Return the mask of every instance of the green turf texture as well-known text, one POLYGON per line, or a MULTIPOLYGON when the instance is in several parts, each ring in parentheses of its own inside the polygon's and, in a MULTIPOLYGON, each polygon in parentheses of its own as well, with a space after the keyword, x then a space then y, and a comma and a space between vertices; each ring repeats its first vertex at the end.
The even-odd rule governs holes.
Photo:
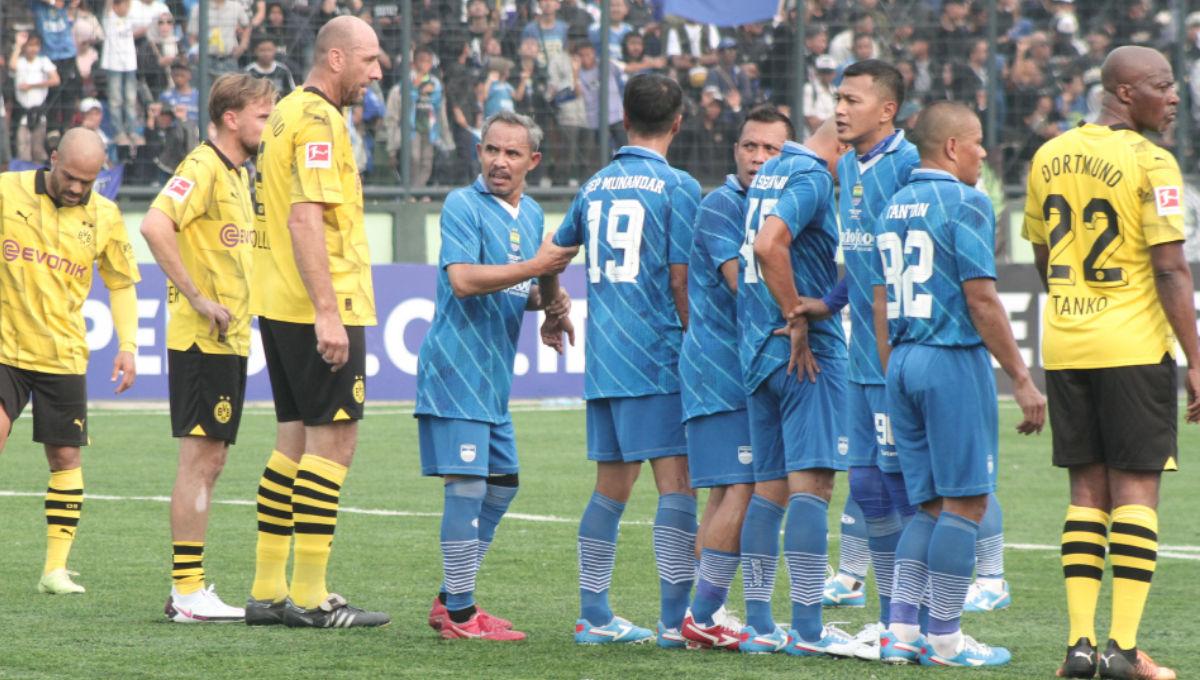
MULTIPOLYGON (((437 516, 385 516, 343 513, 339 520, 328 585, 354 603, 390 613, 394 623, 384 629, 327 631, 166 623, 161 610, 169 589, 170 541, 167 504, 147 500, 87 500, 70 565, 89 592, 82 596, 48 596, 35 593, 45 543, 41 497, 0 497, 3 531, 0 552, 0 678, 248 678, 319 677, 504 678, 885 678, 937 673, 934 669, 884 667, 854 660, 806 660, 701 651, 665 651, 653 646, 580 648, 570 641, 577 613, 576 522, 591 492, 594 472, 584 455, 583 410, 517 412, 514 417, 522 464, 521 489, 510 512, 566 518, 564 522, 536 522, 509 517, 501 526, 479 578, 478 599, 492 612, 510 618, 530 636, 523 644, 441 640, 424 622, 441 577, 437 516)), ((1015 605, 1007 611, 966 616, 964 630, 985 642, 1009 646, 1015 658, 1009 667, 948 673, 1009 678, 1051 677, 1065 648, 1066 620, 1057 551, 1008 550, 1005 557, 1015 605)), ((165 412, 93 411, 89 425, 94 444, 84 451, 86 493, 127 497, 170 495, 176 449, 165 412)), ((441 509, 440 483, 419 475, 415 421, 404 408, 369 408, 356 458, 341 496, 343 507, 435 513, 441 509)), ((1065 473, 1049 467, 1050 433, 1028 439, 1015 434, 1016 408, 1001 403, 1000 489, 1008 543, 1057 544, 1067 500, 1065 473)), ((1200 672, 1195 626, 1197 561, 1161 557, 1142 628, 1140 645, 1185 678, 1200 672)), ((654 485, 647 468, 625 512, 612 595, 614 611, 638 624, 653 627, 658 615, 658 591, 649 524, 656 508, 654 485)), ((225 601, 240 605, 248 594, 254 565, 255 519, 253 506, 215 505, 204 566, 225 601)), ((253 501, 258 478, 273 441, 273 418, 260 409, 248 411, 215 496, 219 500, 253 501)), ((1200 429, 1185 426, 1181 439, 1183 472, 1166 476, 1159 532, 1165 545, 1200 546, 1200 527, 1194 521, 1200 506, 1188 453, 1196 450, 1200 429)), ((29 415, 18 421, 0 463, 0 490, 38 492, 46 488, 46 467, 40 447, 31 443, 29 415)), ((854 632, 877 612, 873 602, 866 609, 826 611, 826 621, 842 621, 854 632)), ((786 569, 780 567, 775 600, 776 619, 788 621, 786 569)), ((829 523, 834 532, 847 486, 839 475, 829 523)), ((1107 635, 1108 582, 1101 596, 1098 633, 1107 635)), ((731 609, 742 612, 740 576, 730 594, 731 609)))

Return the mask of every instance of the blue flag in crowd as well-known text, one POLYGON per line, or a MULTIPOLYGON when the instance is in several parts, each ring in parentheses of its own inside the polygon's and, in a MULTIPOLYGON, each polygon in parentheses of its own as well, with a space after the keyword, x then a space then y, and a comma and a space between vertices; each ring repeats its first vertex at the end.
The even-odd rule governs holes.
POLYGON ((731 12, 729 0, 665 0, 664 13, 685 18, 692 21, 720 26, 733 26, 770 20, 775 16, 778 6, 778 0, 740 0, 737 4, 737 12, 731 12))

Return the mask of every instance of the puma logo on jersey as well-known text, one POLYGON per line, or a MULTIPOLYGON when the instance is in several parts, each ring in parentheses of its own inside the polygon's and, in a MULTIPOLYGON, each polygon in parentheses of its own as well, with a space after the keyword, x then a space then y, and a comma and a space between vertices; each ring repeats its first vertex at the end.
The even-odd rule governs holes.
POLYGON ((16 214, 21 217, 27 226, 30 224, 29 221, 31 214, 27 214, 19 210, 15 210, 16 214))
POLYGON ((72 421, 79 429, 82 432, 84 429, 86 419, 79 419, 77 418, 72 421))

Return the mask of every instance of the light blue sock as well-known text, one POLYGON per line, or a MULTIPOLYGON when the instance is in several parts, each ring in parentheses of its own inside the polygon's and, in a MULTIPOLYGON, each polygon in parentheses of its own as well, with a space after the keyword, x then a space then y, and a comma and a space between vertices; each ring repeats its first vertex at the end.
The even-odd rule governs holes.
POLYGON ((976 575, 980 578, 1003 579, 1005 571, 1004 566, 1004 559, 1003 512, 999 501, 994 493, 989 495, 987 508, 979 525, 978 539, 976 543, 977 562, 976 567, 976 575))
POLYGON ((486 490, 486 484, 482 478, 474 478, 450 483, 444 485, 444 508, 441 526, 440 539, 444 573, 443 588, 447 595, 446 608, 454 612, 473 606, 477 564, 478 538, 477 524, 486 490))
POLYGON ((518 491, 514 476, 514 482, 511 486, 488 483, 486 494, 483 501, 479 517, 478 534, 477 569, 480 567, 493 540, 498 525, 518 491))
POLYGON ((712 615, 726 602, 729 589, 736 573, 741 555, 708 548, 703 548, 701 556, 697 585, 691 608, 694 621, 704 625, 713 625, 712 615))
POLYGON ((827 525, 828 503, 819 497, 810 494, 798 493, 790 496, 784 535, 784 553, 790 577, 790 597, 792 605, 792 628, 804 641, 815 642, 822 638, 822 602, 825 566, 827 562, 827 525))
POLYGON ((928 632, 936 636, 958 632, 965 598, 975 564, 975 544, 980 526, 969 519, 943 510, 932 533, 928 546, 928 560, 931 594, 931 600, 928 632))
POLYGON ((673 629, 680 628, 688 606, 696 574, 695 543, 697 529, 696 500, 691 494, 669 493, 660 496, 653 528, 654 551, 660 583, 661 621, 665 627, 673 629))
POLYGON ((749 502, 741 533, 741 556, 743 585, 746 608, 747 623, 759 633, 768 634, 774 631, 776 626, 771 611, 771 597, 773 592, 780 547, 779 534, 786 509, 755 493, 749 502))
POLYGON ((930 539, 937 520, 926 511, 918 511, 907 525, 896 548, 895 567, 895 574, 890 605, 890 623, 920 625, 919 611, 928 585, 928 560, 930 539))
POLYGON ((890 605, 893 588, 895 557, 897 547, 904 528, 900 514, 896 512, 892 512, 887 515, 868 520, 867 525, 871 550, 871 557, 875 567, 877 593, 880 604, 880 621, 886 626, 890 621, 890 605))
POLYGON ((860 507, 851 497, 847 496, 840 524, 838 572, 846 575, 861 583, 865 581, 870 563, 867 526, 860 507))
POLYGON ((580 525, 578 540, 580 596, 581 600, 581 617, 597 627, 608 624, 614 618, 607 598, 615 562, 616 546, 619 524, 625 505, 603 495, 598 492, 594 492, 583 514, 580 525))

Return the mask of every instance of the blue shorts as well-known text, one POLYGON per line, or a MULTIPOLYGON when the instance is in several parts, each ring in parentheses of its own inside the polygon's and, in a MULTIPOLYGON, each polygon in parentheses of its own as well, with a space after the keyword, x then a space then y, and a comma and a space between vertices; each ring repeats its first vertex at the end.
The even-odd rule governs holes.
POLYGON ((995 491, 998 449, 998 411, 995 381, 989 355, 985 347, 951 348, 901 344, 892 352, 888 370, 888 406, 910 503, 919 504, 941 497, 964 497, 982 495, 995 491))
POLYGON ((845 432, 844 408, 846 401, 846 360, 817 357, 821 370, 816 383, 802 382, 783 365, 760 384, 748 400, 748 408, 755 481, 768 481, 783 478, 790 472, 811 469, 847 470, 849 442, 845 432))
POLYGON ((597 462, 638 462, 662 457, 687 455, 686 438, 682 421, 682 401, 679 393, 613 398, 587 400, 586 421, 588 459, 597 462))
POLYGON ((746 409, 694 417, 686 422, 687 444, 691 486, 695 488, 706 488, 754 482, 753 457, 750 441, 749 420, 746 409))
POLYGON ((515 474, 519 471, 513 424, 511 420, 502 424, 494 424, 482 421, 445 418, 421 414, 418 418, 420 459, 422 475, 429 476, 459 475, 485 477, 492 475, 515 474))
POLYGON ((849 466, 854 467, 877 466, 883 471, 891 473, 900 472, 895 443, 886 407, 886 386, 849 382, 848 387, 847 412, 847 423, 849 442, 849 466))

